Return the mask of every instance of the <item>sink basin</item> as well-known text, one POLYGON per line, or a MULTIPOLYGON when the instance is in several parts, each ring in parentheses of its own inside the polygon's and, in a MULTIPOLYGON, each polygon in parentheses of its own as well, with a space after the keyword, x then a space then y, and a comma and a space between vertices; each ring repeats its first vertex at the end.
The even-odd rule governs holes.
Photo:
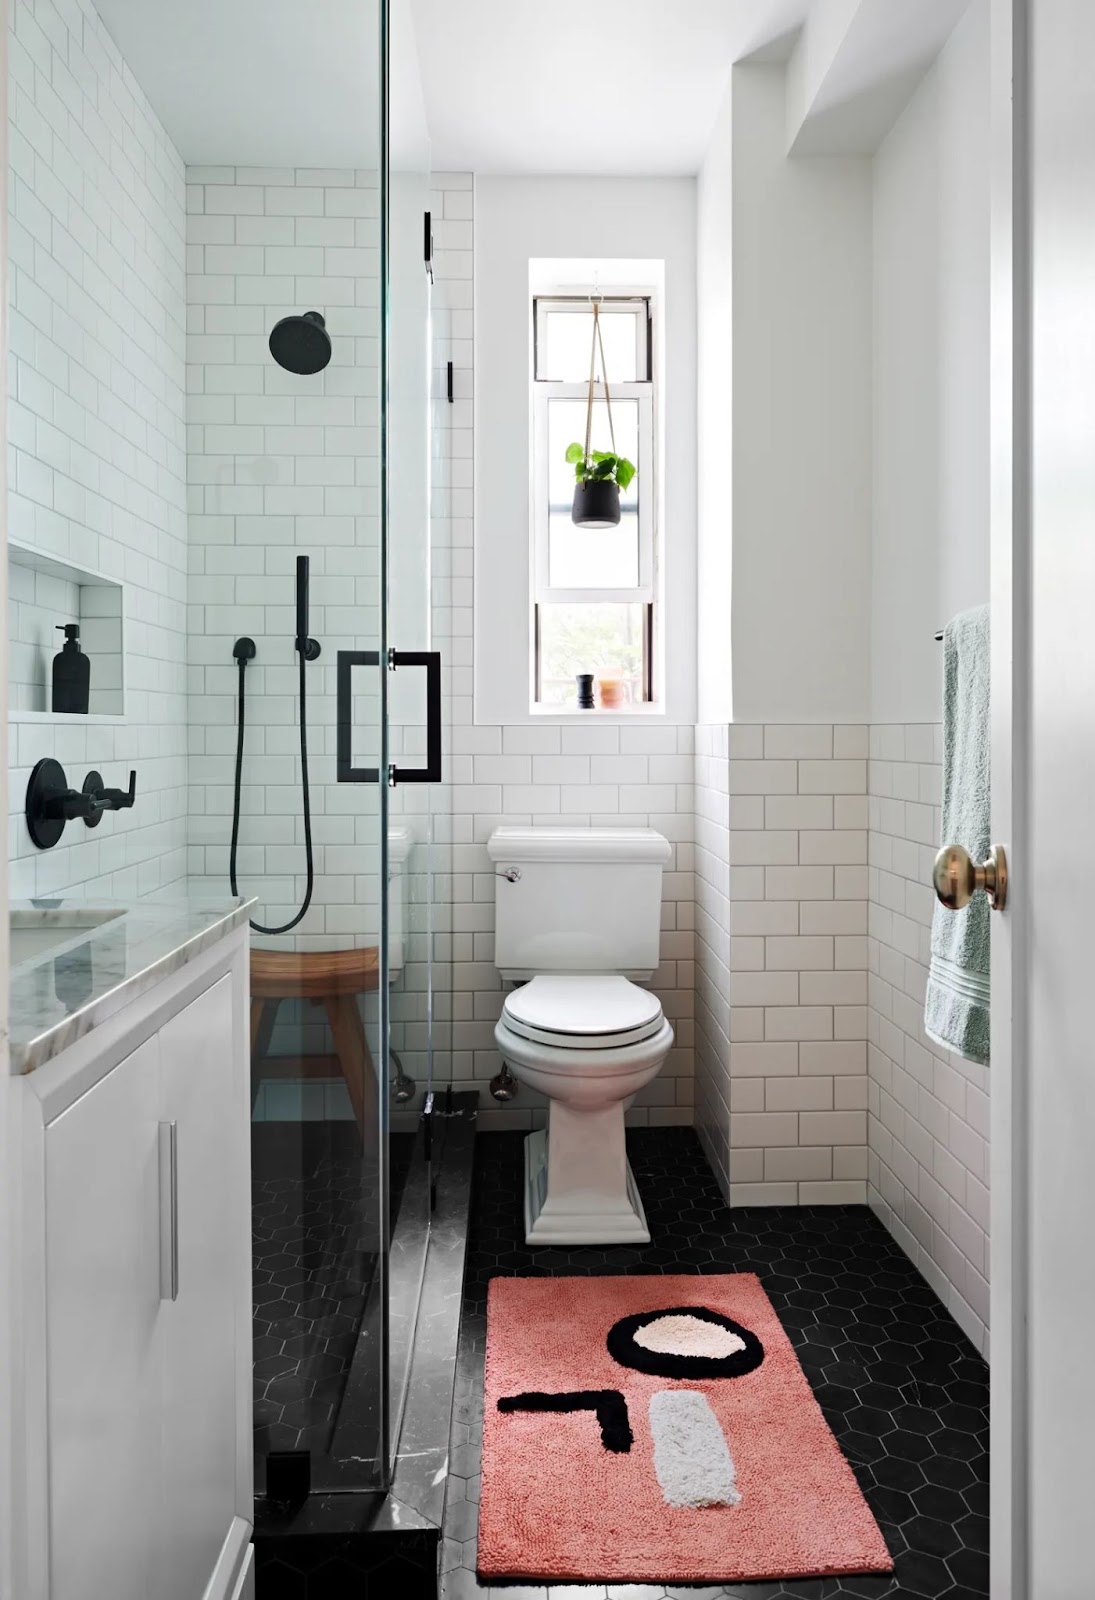
POLYGON ((66 945, 79 942, 98 929, 124 915, 122 908, 89 909, 68 908, 50 909, 20 908, 10 911, 10 966, 14 968, 50 958, 66 945))

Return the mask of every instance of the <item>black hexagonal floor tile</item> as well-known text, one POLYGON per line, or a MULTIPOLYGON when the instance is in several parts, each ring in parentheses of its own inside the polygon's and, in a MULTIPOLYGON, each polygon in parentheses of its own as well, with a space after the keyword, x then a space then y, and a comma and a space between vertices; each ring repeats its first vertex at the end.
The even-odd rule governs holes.
MULTIPOLYGON (((253 1126, 252 1218, 255 1310, 253 1320, 255 1444, 260 1455, 271 1449, 326 1449, 353 1354, 359 1321, 376 1263, 375 1256, 361 1248, 362 1219, 377 1205, 376 1163, 362 1159, 355 1126, 312 1124, 309 1139, 279 1123, 253 1126)), ((413 1141, 408 1134, 391 1139, 393 1196, 398 1197, 413 1141)))
MULTIPOLYGON (((651 1225, 651 1247, 625 1250, 526 1248, 523 1236, 523 1135, 493 1134, 479 1136, 457 1381, 456 1422, 481 1438, 482 1376, 487 1285, 497 1275, 580 1275, 752 1271, 758 1274, 797 1352, 834 1433, 852 1465, 896 1557, 894 1577, 847 1577, 727 1586, 723 1600, 983 1600, 987 1595, 987 1366, 898 1245, 866 1207, 727 1209, 692 1129, 634 1129, 628 1136, 629 1153, 651 1225)), ((476 1594, 473 1574, 457 1566, 448 1577, 451 1595, 476 1594)), ((549 1600, 580 1600, 587 1587, 552 1584, 549 1600)), ((664 1586, 630 1586, 634 1600, 663 1600, 664 1586)))

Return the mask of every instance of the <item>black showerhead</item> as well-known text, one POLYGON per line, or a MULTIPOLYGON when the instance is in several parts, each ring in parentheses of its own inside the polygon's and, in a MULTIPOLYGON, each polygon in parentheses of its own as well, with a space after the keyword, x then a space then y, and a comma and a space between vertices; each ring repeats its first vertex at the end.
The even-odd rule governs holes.
POLYGON ((332 347, 330 337, 326 330, 324 317, 318 312, 311 311, 300 315, 292 315, 277 321, 269 336, 269 348, 276 362, 286 370, 299 375, 310 375, 320 372, 330 362, 332 347))

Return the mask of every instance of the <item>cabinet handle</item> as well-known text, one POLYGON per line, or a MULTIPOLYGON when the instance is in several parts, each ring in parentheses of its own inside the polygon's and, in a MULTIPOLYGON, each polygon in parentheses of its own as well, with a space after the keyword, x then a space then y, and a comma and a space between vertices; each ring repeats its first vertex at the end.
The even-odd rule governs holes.
POLYGON ((178 1207, 177 1121, 158 1123, 160 1203, 160 1296, 162 1300, 176 1301, 179 1293, 178 1207))

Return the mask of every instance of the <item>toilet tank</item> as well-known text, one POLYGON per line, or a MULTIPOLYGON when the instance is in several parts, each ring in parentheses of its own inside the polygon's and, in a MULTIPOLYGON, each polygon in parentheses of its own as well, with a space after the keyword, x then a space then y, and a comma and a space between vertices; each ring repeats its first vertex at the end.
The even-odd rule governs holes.
POLYGON ((669 842, 654 830, 635 828, 600 829, 561 827, 500 827, 491 834, 487 847, 495 875, 495 964, 506 979, 524 979, 547 973, 586 973, 621 974, 634 979, 648 979, 658 965, 662 874, 671 853, 669 842))

